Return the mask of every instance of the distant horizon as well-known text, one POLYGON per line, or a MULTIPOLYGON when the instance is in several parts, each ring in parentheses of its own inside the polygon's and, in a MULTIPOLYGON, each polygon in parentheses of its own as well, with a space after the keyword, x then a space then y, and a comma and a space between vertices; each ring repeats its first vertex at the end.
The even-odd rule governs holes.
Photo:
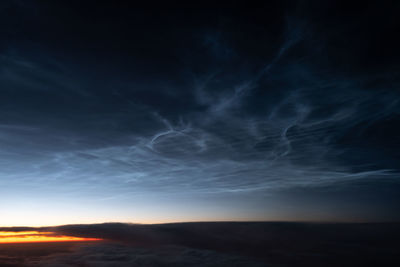
POLYGON ((110 266, 196 266, 210 265, 215 266, 240 266, 247 267, 251 266, 258 267, 278 264, 282 266, 296 266, 300 263, 307 266, 345 266, 365 266, 379 261, 379 266, 397 266, 399 261, 398 254, 400 231, 400 223, 331 223, 299 222, 239 222, 197 222, 153 224, 138 224, 114 223, 62 225, 45 227, 0 227, 0 266, 7 266, 97 266, 101 265, 110 266))
POLYGON ((131 222, 109 221, 98 222, 88 223, 72 223, 49 225, 0 225, 0 232, 5 228, 11 229, 14 228, 43 228, 64 226, 81 225, 90 225, 113 224, 152 225, 174 224, 197 223, 286 223, 323 224, 400 224, 400 221, 302 221, 266 220, 220 220, 218 221, 181 221, 159 222, 149 223, 131 222))
MULTIPOLYGON (((30 227, 31 226, 8 227, 0 227, 0 245, 19 244, 51 243, 108 242, 112 241, 123 242, 135 242, 135 235, 144 243, 151 242, 160 243, 152 239, 161 240, 165 240, 162 242, 172 242, 165 235, 165 231, 172 227, 177 230, 170 232, 174 235, 178 234, 175 231, 181 231, 186 235, 187 229, 195 230, 194 234, 196 235, 196 230, 201 231, 208 229, 215 231, 217 230, 216 234, 220 233, 222 227, 227 230, 232 231, 243 228, 255 232, 260 230, 273 231, 275 235, 284 227, 296 234, 301 234, 296 231, 309 231, 318 233, 318 228, 333 229, 336 227, 341 231, 353 227, 359 227, 358 230, 366 231, 365 227, 374 228, 378 231, 390 231, 391 228, 400 230, 400 222, 312 222, 254 221, 210 221, 206 222, 182 222, 149 224, 127 223, 112 222, 89 224, 71 224, 52 226, 30 227), (130 237, 126 240, 125 233, 130 237), (296 230, 296 226, 301 228, 296 230), (385 228, 390 225, 389 229, 385 228)), ((188 238, 186 237, 177 235, 176 238, 188 238)))

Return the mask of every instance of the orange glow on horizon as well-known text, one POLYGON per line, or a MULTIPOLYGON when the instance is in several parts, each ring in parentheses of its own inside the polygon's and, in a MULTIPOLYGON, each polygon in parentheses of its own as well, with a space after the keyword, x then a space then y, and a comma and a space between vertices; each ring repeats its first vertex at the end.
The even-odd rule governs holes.
POLYGON ((78 237, 61 235, 51 232, 28 231, 14 232, 10 232, 0 231, 0 244, 5 243, 25 243, 48 242, 61 242, 84 241, 98 241, 103 240, 98 238, 92 238, 78 237))

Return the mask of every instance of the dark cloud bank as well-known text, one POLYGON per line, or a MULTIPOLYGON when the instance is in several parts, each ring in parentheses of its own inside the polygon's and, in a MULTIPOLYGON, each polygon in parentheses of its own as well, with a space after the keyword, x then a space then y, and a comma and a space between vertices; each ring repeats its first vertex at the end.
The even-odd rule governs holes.
POLYGON ((0 230, 27 231, 25 230, 53 231, 58 234, 85 237, 104 238, 103 242, 84 243, 64 246, 55 244, 34 246, 25 245, 10 247, 0 246, 0 262, 5 266, 15 264, 24 264, 28 266, 386 266, 400 263, 398 256, 400 232, 400 225, 395 223, 335 224, 240 222, 216 222, 214 223, 188 223, 143 225, 112 223, 89 225, 69 225, 54 227, 30 228, 4 228, 0 230))

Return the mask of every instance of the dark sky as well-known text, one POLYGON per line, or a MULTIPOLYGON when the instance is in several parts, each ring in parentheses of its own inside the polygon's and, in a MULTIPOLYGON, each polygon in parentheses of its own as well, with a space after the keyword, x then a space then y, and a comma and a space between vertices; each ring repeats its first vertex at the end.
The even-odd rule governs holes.
POLYGON ((400 219, 400 101, 399 4, 395 1, 367 1, 355 4, 343 1, 268 1, 263 5, 245 7, 234 2, 227 5, 156 5, 138 6, 129 1, 7 1, 0 2, 0 201, 1 225, 43 225, 110 221, 147 222, 234 220, 389 221, 400 219))

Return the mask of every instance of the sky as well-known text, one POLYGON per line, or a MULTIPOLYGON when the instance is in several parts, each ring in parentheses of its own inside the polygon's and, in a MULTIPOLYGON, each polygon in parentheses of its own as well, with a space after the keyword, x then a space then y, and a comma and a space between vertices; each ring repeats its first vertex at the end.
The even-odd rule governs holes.
POLYGON ((43 1, 5 0, 0 6, 0 226, 33 226, 111 222, 155 223, 190 221, 398 221, 400 217, 400 96, 398 20, 399 3, 367 1, 355 4, 331 1, 271 1, 249 8, 233 2, 228 5, 192 5, 139 6, 123 1, 43 1))

